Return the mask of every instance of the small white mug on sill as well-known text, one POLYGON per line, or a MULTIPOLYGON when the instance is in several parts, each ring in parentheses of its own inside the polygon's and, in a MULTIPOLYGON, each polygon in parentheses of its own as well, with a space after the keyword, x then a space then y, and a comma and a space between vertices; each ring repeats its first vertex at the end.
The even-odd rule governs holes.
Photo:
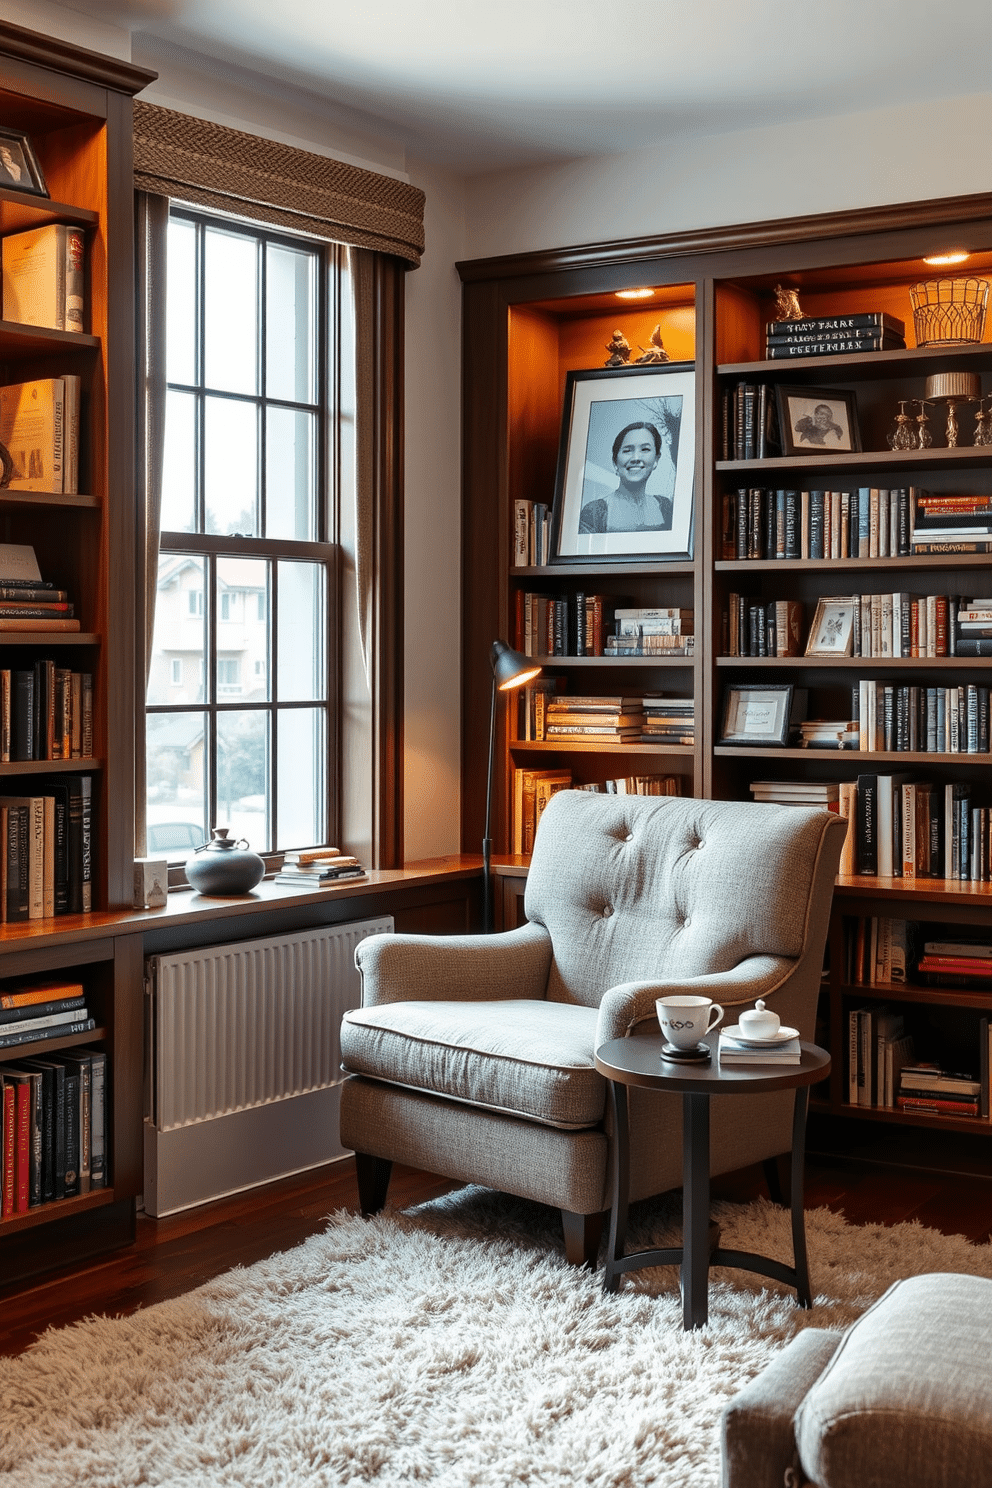
POLYGON ((706 1034, 724 1017, 724 1008, 705 996, 677 994, 656 999, 657 1018, 662 1032, 669 1044, 680 1050, 687 1051, 695 1049, 706 1034))

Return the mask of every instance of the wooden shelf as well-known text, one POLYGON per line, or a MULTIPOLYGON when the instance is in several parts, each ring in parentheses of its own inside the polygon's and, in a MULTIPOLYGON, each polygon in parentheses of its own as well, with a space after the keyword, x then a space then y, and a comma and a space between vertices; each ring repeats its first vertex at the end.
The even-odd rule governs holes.
POLYGON ((105 1186, 74 1197, 42 1204, 21 1212, 10 1215, 0 1221, 0 1241, 5 1236, 115 1203, 114 1189, 105 1186))
POLYGON ((537 656, 532 659, 544 669, 603 667, 613 668, 636 667, 642 669, 646 667, 691 668, 694 663, 694 656, 671 657, 660 655, 658 656, 615 657, 599 656, 586 657, 566 656, 537 656))
POLYGON ((833 657, 800 655, 791 657, 747 657, 721 656, 714 658, 717 668, 771 670, 796 668, 843 671, 849 673, 854 669, 868 673, 907 671, 913 673, 930 670, 984 671, 992 669, 992 658, 946 657, 899 658, 878 656, 862 657, 833 657))
POLYGON ((91 632, 33 631, 10 631, 0 629, 0 647, 23 646, 35 647, 40 646, 100 646, 102 639, 101 635, 91 632))
POLYGON ((838 475, 892 471, 894 485, 914 484, 906 478, 906 471, 937 471, 949 469, 967 470, 992 467, 992 448, 965 445, 954 448, 938 447, 909 451, 875 450, 817 455, 810 454, 759 459, 716 461, 716 472, 748 477, 762 473, 773 476, 791 473, 798 477, 831 473, 838 475))
POLYGON ((59 329, 27 325, 0 319, 0 353, 7 357, 12 353, 28 353, 35 354, 56 351, 78 350, 97 351, 101 344, 99 337, 79 332, 67 332, 59 329))
POLYGON ((92 774, 100 771, 105 767, 102 760, 91 758, 71 758, 67 760, 50 760, 4 761, 0 762, 0 776, 43 775, 62 773, 72 774, 77 773, 92 774))
POLYGON ((509 747, 516 753, 524 752, 533 753, 582 753, 624 755, 630 754, 664 756, 669 755, 693 756, 694 747, 690 745, 675 745, 575 739, 570 738, 539 741, 510 740, 509 747))
POLYGON ((102 496, 91 494, 24 491, 5 489, 0 491, 0 511, 4 508, 20 508, 25 510, 47 508, 74 508, 98 510, 103 506, 102 496))
POLYGON ((693 560, 665 560, 624 562, 621 568, 617 568, 613 560, 604 559, 598 562, 586 562, 524 567, 517 566, 510 569, 510 578, 530 578, 553 579, 563 582, 579 577, 605 577, 622 582, 624 575, 665 577, 680 574, 691 574, 696 570, 693 560))
POLYGON ((936 370, 979 370, 987 367, 990 349, 988 344, 977 343, 963 346, 944 345, 824 356, 783 358, 721 365, 716 368, 717 376, 752 381, 775 381, 781 383, 823 385, 823 373, 843 374, 830 380, 845 383, 921 377, 936 370))
POLYGON ((825 559, 800 559, 716 560, 713 571, 739 574, 776 571, 782 572, 825 571, 850 572, 883 570, 920 571, 932 568, 945 570, 950 567, 987 569, 992 561, 992 553, 958 553, 918 554, 901 557, 825 559))
MULTIPOLYGON (((106 1027, 98 1026, 88 1032, 56 1038, 31 1042, 0 1048, 0 1064, 6 1061, 27 1058, 45 1057, 46 1053, 53 1054, 62 1050, 97 1042, 108 1039, 108 1031, 106 1027)), ((51 923, 34 921, 34 923, 51 923)))

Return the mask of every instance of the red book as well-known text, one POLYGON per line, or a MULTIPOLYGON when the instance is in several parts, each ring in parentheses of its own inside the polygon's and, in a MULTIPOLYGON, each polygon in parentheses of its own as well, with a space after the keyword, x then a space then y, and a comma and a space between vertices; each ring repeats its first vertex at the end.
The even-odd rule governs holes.
POLYGON ((14 1207, 16 1212, 28 1211, 30 1202, 30 1170, 31 1148, 30 1113, 31 1089, 29 1080, 23 1079, 14 1085, 15 1102, 14 1196, 14 1207))
POLYGON ((4 1218, 14 1213, 15 1187, 15 1159, 16 1137, 15 1106, 15 1085, 5 1082, 2 1089, 3 1105, 2 1138, 0 1142, 0 1154, 2 1154, 2 1206, 0 1212, 4 1218))

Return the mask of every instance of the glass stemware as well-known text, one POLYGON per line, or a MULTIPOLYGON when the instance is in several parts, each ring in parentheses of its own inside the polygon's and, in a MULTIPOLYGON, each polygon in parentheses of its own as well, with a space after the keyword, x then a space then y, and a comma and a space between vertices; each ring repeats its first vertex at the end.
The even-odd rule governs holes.
POLYGON ((915 416, 918 427, 917 442, 918 448, 930 448, 933 443, 933 436, 929 427, 929 420, 926 409, 929 405, 924 398, 919 401, 919 413, 915 416))
POLYGON ((899 412, 896 416, 892 430, 887 437, 888 444, 894 450, 908 450, 917 446, 917 438, 912 426, 913 418, 905 412, 907 400, 899 400, 899 412))

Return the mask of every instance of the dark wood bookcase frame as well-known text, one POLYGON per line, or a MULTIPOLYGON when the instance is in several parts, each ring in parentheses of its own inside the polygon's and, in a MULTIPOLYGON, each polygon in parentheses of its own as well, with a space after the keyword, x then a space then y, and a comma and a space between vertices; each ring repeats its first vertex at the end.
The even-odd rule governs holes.
MULTIPOLYGON (((829 707, 861 676, 917 683, 992 682, 992 661, 964 659, 742 658, 721 655, 722 618, 731 592, 802 600, 809 620, 817 598, 847 592, 987 593, 992 554, 875 559, 731 561, 721 555, 722 496, 742 486, 840 485, 920 486, 937 491, 992 490, 992 449, 944 446, 939 410, 931 409, 935 448, 895 453, 885 443, 900 398, 922 397, 927 374, 960 368, 979 372, 992 394, 992 319, 978 346, 916 347, 910 285, 946 274, 988 274, 992 268, 992 194, 978 195, 462 263, 464 345, 462 850, 476 851, 483 831, 491 641, 514 640, 517 590, 562 593, 595 588, 627 603, 694 606, 696 653, 692 659, 549 657, 545 669, 575 693, 692 692, 697 708, 693 747, 521 743, 509 711, 500 714, 493 833, 496 854, 511 851, 513 770, 522 767, 570 768, 578 782, 651 772, 678 773, 689 795, 747 800, 752 778, 851 780, 861 772, 911 770, 937 782, 968 780, 990 804, 990 755, 868 753, 721 746, 718 741, 724 684, 751 680, 790 683, 810 690, 810 716, 842 716, 829 707), (688 563, 513 568, 513 503, 518 498, 551 502, 564 377, 573 368, 603 366, 614 327, 641 346, 658 323, 671 358, 696 361, 696 547, 688 563), (857 394, 863 451, 736 462, 721 459, 721 393, 743 381, 851 389, 857 394), (774 317, 774 286, 796 288, 807 317, 881 308, 906 322, 907 350, 765 361, 764 325, 774 317), (922 259, 951 244, 967 246, 973 257, 956 271, 931 268, 922 259), (657 293, 647 303, 617 299, 617 291, 645 285, 657 293)), ((829 1088, 817 1093, 820 1111, 836 1117, 988 1134, 992 1123, 962 1118, 914 1117, 847 1104, 845 1092, 847 1011, 874 1000, 952 1007, 992 1017, 992 994, 846 985, 844 939, 855 918, 879 915, 986 930, 992 922, 992 885, 854 877, 837 881, 823 1008, 835 1065, 829 1088)), ((498 901, 506 925, 518 922, 526 860, 505 858, 497 867, 498 901)), ((962 442, 971 438, 971 417, 962 420, 962 442)))

